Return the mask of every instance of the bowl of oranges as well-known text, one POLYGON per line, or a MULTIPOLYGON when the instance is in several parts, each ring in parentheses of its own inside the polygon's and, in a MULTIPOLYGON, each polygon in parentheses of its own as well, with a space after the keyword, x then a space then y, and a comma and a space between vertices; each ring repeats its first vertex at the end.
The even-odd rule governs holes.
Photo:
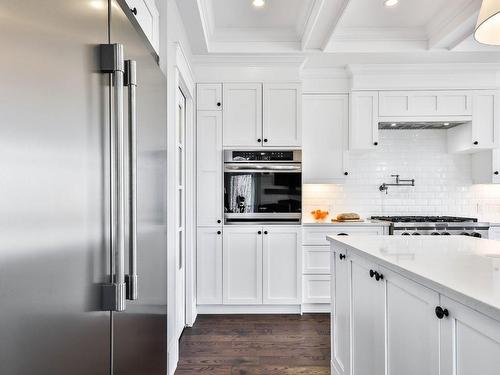
POLYGON ((315 210, 311 211, 311 214, 315 221, 323 221, 328 217, 329 213, 329 211, 324 211, 320 209, 315 210))

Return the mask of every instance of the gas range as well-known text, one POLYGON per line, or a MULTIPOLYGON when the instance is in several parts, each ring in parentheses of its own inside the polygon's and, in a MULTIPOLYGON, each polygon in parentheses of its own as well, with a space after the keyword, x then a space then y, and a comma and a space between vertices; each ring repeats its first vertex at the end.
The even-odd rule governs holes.
POLYGON ((489 223, 481 223, 475 218, 444 216, 372 216, 372 220, 376 220, 390 222, 390 235, 460 235, 471 236, 481 238, 488 238, 489 223))

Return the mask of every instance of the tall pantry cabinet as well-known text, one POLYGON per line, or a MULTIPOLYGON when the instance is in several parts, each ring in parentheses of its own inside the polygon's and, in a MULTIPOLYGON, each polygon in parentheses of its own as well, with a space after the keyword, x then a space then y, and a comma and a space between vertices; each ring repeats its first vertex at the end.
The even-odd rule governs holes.
POLYGON ((222 165, 222 144, 223 140, 222 127, 222 84, 210 84, 197 87, 197 126, 196 130, 197 146, 197 260, 197 300, 199 304, 222 304, 222 248, 223 244, 222 233, 223 210, 222 165))

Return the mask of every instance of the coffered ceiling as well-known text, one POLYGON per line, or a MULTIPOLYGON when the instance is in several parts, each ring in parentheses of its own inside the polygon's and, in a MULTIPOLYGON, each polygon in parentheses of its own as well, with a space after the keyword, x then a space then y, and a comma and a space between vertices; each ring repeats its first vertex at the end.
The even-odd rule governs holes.
POLYGON ((402 0, 394 7, 386 7, 383 0, 267 0, 262 8, 253 7, 252 0, 176 0, 191 42, 194 54, 297 54, 394 53, 438 52, 451 51, 486 53, 499 49, 480 45, 471 37, 482 0, 402 0))

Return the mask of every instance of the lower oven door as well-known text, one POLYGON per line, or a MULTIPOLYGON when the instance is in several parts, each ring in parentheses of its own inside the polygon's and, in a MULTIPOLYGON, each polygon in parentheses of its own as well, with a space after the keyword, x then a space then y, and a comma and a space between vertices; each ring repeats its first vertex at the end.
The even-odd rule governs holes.
POLYGON ((302 195, 301 169, 300 164, 294 163, 267 165, 249 163, 225 164, 224 181, 224 200, 225 220, 226 224, 259 223, 300 223, 301 217, 302 195))

